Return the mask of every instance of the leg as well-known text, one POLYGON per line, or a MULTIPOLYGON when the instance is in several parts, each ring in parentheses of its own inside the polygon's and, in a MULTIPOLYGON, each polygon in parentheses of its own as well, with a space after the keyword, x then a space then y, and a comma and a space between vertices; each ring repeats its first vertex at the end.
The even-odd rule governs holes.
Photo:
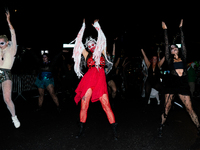
POLYGON ((191 101, 190 96, 179 95, 180 98, 184 104, 186 108, 186 109, 188 112, 192 120, 197 127, 198 129, 200 127, 199 123, 198 118, 192 107, 192 105, 191 101))
POLYGON ((12 85, 12 81, 11 80, 7 80, 3 82, 2 85, 3 95, 5 103, 6 103, 7 107, 9 110, 13 118, 15 115, 15 108, 14 104, 11 99, 12 85))
POLYGON ((106 114, 110 124, 111 124, 112 129, 114 136, 114 140, 118 140, 117 129, 117 123, 115 123, 115 119, 112 109, 111 109, 109 101, 108 96, 107 94, 103 94, 103 95, 104 96, 100 97, 100 101, 103 108, 106 114))
POLYGON ((54 86, 51 84, 50 83, 47 87, 47 89, 49 92, 53 100, 57 106, 58 108, 59 106, 59 102, 54 90, 54 86))
POLYGON ((117 90, 115 82, 112 80, 111 79, 108 83, 108 86, 111 87, 112 91, 112 98, 114 99, 116 96, 116 92, 117 90))
POLYGON ((165 108, 164 112, 161 116, 162 121, 158 131, 159 131, 159 135, 157 136, 162 137, 163 129, 163 125, 165 122, 168 114, 171 107, 171 103, 173 99, 173 94, 165 94, 165 108))
POLYGON ((100 101, 103 108, 105 112, 110 123, 111 124, 115 123, 115 118, 112 110, 109 102, 108 95, 107 94, 103 94, 103 95, 104 96, 100 97, 100 101))
POLYGON ((89 103, 92 95, 92 90, 90 87, 86 92, 81 101, 81 106, 80 115, 79 130, 78 135, 77 133, 76 138, 79 138, 83 133, 85 124, 87 117, 87 111, 89 107, 89 103))
POLYGON ((82 98, 81 103, 80 118, 80 122, 85 123, 87 118, 87 111, 89 107, 89 103, 92 95, 92 90, 93 89, 89 88, 86 93, 84 97, 82 98))
POLYGON ((41 109, 43 103, 44 97, 44 89, 40 88, 38 88, 39 93, 38 104, 41 109))
POLYGON ((171 103, 173 99, 173 94, 166 94, 165 97, 165 110, 163 111, 165 111, 161 116, 162 120, 161 124, 163 125, 166 120, 168 114, 171 107, 171 103))
POLYGON ((12 86, 12 82, 11 80, 7 80, 3 82, 2 85, 3 94, 4 100, 7 106, 7 107, 9 110, 12 116, 12 119, 15 127, 18 128, 20 127, 20 123, 16 115, 15 114, 15 108, 14 104, 11 99, 12 86))
POLYGON ((146 105, 148 100, 149 100, 152 86, 151 85, 149 81, 147 80, 145 84, 145 105, 146 105))

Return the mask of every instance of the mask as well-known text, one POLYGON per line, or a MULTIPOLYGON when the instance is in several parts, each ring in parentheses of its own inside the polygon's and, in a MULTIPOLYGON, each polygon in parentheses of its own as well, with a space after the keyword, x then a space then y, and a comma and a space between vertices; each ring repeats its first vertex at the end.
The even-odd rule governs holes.
POLYGON ((88 45, 87 45, 89 50, 93 53, 96 47, 96 44, 93 42, 89 42, 88 45))

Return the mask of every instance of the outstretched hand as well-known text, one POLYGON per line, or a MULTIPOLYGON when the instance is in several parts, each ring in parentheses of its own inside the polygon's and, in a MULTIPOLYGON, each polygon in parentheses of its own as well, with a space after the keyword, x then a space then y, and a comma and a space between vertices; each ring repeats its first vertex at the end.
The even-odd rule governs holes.
POLYGON ((5 14, 6 14, 7 21, 10 21, 10 14, 9 9, 8 11, 7 9, 5 14))
MULTIPOLYGON (((94 22, 94 23, 99 21, 99 19, 95 19, 94 22)), ((93 23, 92 25, 94 25, 93 23)))
POLYGON ((165 23, 166 22, 162 22, 162 27, 163 29, 167 29, 167 27, 165 23))
POLYGON ((179 26, 180 27, 182 27, 183 23, 183 19, 182 18, 179 26))

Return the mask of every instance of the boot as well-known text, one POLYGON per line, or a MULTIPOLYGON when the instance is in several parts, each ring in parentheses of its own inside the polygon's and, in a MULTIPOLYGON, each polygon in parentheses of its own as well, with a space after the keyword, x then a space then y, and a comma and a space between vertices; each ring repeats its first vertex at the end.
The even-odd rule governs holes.
POLYGON ((83 135, 83 132, 85 127, 85 123, 81 122, 79 122, 79 131, 77 135, 76 134, 76 138, 78 138, 83 135))
POLYGON ((114 136, 114 140, 118 140, 117 129, 117 127, 118 123, 115 123, 111 124, 111 125, 113 132, 114 136))
POLYGON ((158 137, 162 137, 163 133, 163 129, 164 125, 162 124, 161 123, 158 129, 158 137))

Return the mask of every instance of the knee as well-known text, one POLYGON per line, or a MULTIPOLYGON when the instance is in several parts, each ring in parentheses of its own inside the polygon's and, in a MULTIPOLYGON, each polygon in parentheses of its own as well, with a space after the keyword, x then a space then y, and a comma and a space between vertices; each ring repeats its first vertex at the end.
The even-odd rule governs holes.
POLYGON ((81 111, 83 112, 87 112, 89 106, 87 105, 81 105, 81 111))
POLYGON ((110 111, 111 109, 110 103, 105 103, 107 104, 102 105, 103 110, 106 112, 110 111))
POLYGON ((39 93, 39 97, 42 98, 44 97, 44 93, 39 93))
POLYGON ((8 97, 4 97, 4 100, 6 104, 8 104, 12 102, 11 100, 12 99, 8 97))
POLYGON ((189 114, 193 113, 193 108, 191 107, 187 107, 186 109, 189 114))
POLYGON ((171 104, 167 104, 165 107, 165 112, 168 112, 170 109, 171 108, 171 104))

